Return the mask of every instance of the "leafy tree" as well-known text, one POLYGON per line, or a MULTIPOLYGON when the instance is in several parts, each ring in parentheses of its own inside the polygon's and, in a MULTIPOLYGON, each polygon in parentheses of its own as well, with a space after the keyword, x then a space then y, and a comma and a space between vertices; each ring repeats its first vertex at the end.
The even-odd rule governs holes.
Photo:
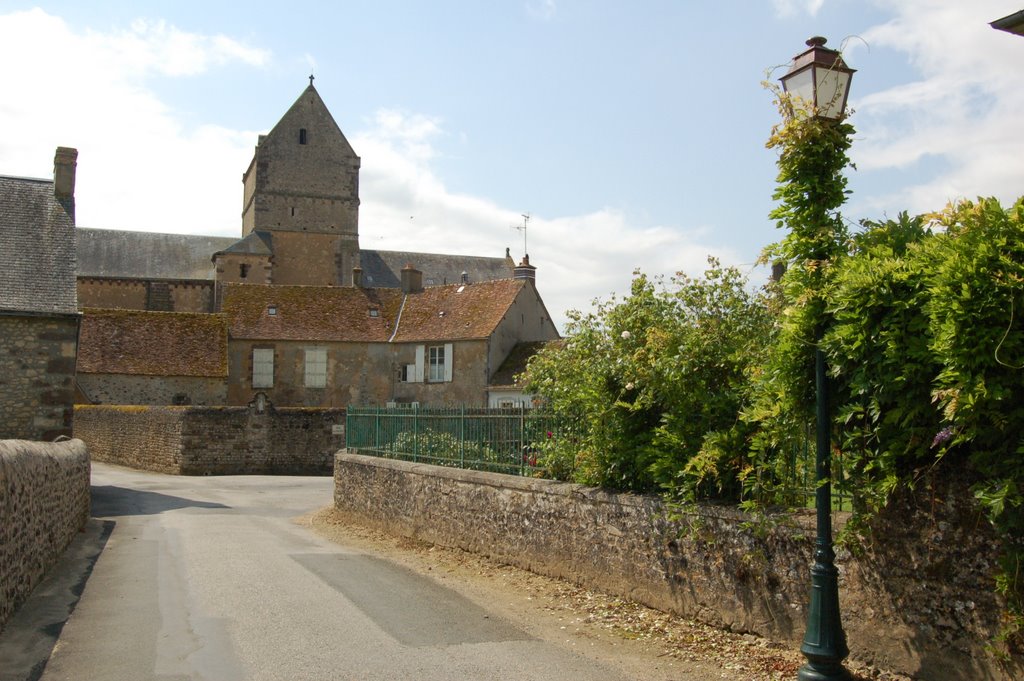
MULTIPOLYGON (((613 299, 598 304, 591 314, 572 313, 565 343, 537 355, 527 371, 528 389, 543 397, 554 412, 579 418, 581 426, 576 439, 557 438, 547 446, 545 465, 554 470, 573 471, 575 481, 628 490, 676 490, 687 483, 686 463, 699 453, 706 433, 733 425, 740 409, 747 372, 769 345, 775 324, 765 292, 751 292, 745 277, 735 268, 724 267, 711 258, 707 270, 700 279, 678 274, 667 287, 636 272, 629 296, 622 300, 613 299)), ((720 493, 735 496, 739 480, 733 475, 728 483, 718 484, 720 493)))

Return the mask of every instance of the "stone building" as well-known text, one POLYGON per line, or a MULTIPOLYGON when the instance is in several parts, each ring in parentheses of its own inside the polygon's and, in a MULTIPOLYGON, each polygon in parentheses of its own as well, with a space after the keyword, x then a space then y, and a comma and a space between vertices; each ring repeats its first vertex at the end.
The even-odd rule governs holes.
POLYGON ((359 159, 311 83, 272 130, 260 138, 244 176, 241 239, 78 229, 78 299, 84 311, 79 397, 83 402, 149 404, 248 404, 261 392, 276 405, 339 407, 390 402, 486 405, 490 380, 518 343, 550 340, 559 336, 536 288, 536 274, 527 257, 517 266, 507 251, 501 258, 360 249, 358 235, 359 159))
POLYGON ((56 150, 53 181, 0 176, 0 439, 52 440, 59 435, 71 435, 77 339, 80 317, 77 306, 75 279, 75 235, 74 194, 77 153, 75 149, 61 147, 56 150))

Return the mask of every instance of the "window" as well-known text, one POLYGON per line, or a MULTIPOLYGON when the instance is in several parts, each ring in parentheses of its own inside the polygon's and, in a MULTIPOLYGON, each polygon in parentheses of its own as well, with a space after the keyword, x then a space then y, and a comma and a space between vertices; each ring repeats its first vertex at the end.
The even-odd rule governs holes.
POLYGON ((244 279, 247 278, 248 273, 250 268, 250 264, 240 264, 240 273, 239 271, 240 278, 244 279))
POLYGON ((274 350, 271 348, 254 348, 252 358, 253 369, 252 378, 252 388, 272 388, 274 384, 274 350))
POLYGON ((428 381, 433 382, 438 382, 443 381, 445 361, 444 363, 444 346, 430 346, 428 350, 429 364, 428 381))
POLYGON ((303 145, 307 144, 307 131, 304 127, 299 130, 299 144, 303 145))
POLYGON ((446 345, 432 346, 427 347, 427 380, 430 382, 443 382, 452 380, 452 344, 444 344, 446 345))
POLYGON ((398 377, 400 382, 408 383, 412 383, 416 382, 416 364, 405 364, 399 367, 398 377))
POLYGON ((305 386, 311 388, 322 388, 326 387, 327 381, 327 352, 325 348, 307 348, 305 351, 305 386))

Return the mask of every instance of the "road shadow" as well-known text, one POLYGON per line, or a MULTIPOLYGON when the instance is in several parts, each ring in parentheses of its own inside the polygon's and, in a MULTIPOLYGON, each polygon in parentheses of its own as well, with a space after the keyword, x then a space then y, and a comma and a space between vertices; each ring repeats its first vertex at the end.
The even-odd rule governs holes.
POLYGON ((91 490, 92 516, 98 518, 146 515, 158 514, 167 511, 186 508, 225 509, 231 508, 219 503, 204 502, 161 493, 109 485, 101 486, 94 485, 91 490))
POLYGON ((86 584, 116 524, 113 520, 100 520, 93 518, 88 521, 82 532, 77 535, 56 565, 52 568, 10 619, 0 636, 0 681, 37 681, 42 675, 64 626, 77 606, 86 584))

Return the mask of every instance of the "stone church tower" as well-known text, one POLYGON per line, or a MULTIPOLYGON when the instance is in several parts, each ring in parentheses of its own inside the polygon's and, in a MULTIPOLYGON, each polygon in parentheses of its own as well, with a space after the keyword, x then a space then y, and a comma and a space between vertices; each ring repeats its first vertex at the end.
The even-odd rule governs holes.
POLYGON ((243 177, 242 240, 214 256, 218 281, 264 283, 279 285, 351 285, 353 268, 359 264, 358 221, 359 196, 358 185, 360 161, 313 85, 311 76, 310 84, 270 132, 259 137, 254 156, 243 177))

